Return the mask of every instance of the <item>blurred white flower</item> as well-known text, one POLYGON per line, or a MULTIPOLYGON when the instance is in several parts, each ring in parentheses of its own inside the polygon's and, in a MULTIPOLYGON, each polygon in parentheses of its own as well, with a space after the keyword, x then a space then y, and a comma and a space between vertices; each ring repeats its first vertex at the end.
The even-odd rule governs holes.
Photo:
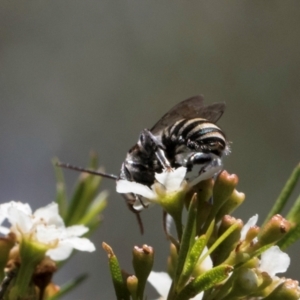
MULTIPOLYGON (((151 272, 147 280, 153 286, 160 296, 161 297, 156 300, 166 300, 168 296, 169 290, 171 286, 172 281, 170 277, 167 273, 163 272, 157 272, 151 271, 151 272)), ((197 300, 201 300, 203 297, 203 292, 200 293, 193 298, 190 299, 197 300)))
MULTIPOLYGON (((124 180, 118 180, 117 183, 116 189, 118 193, 131 193, 142 196, 145 200, 143 198, 143 204, 147 206, 151 203, 157 203, 162 196, 170 194, 174 194, 179 192, 185 187, 184 180, 187 170, 185 167, 180 167, 176 169, 164 169, 161 174, 155 173, 155 177, 156 181, 150 188, 147 186, 136 182, 124 180)), ((141 204, 139 199, 136 199, 136 203, 134 203, 134 209, 138 210, 142 209, 141 204)))
POLYGON ((267 272, 273 279, 277 273, 282 273, 286 272, 290 264, 290 258, 287 254, 280 250, 280 248, 276 245, 275 245, 266 250, 266 251, 262 253, 259 268, 261 272, 267 272))
POLYGON ((58 212, 58 206, 56 203, 52 203, 44 207, 37 209, 33 214, 29 205, 19 202, 11 201, 11 202, 0 205, 0 225, 6 218, 11 225, 11 228, 0 226, 0 233, 7 235, 10 232, 14 234, 17 242, 21 245, 23 240, 27 242, 39 243, 48 249, 45 254, 55 261, 67 259, 70 255, 73 249, 91 252, 95 250, 94 244, 86 238, 80 238, 80 236, 87 232, 88 228, 82 225, 78 225, 67 227, 65 227, 64 223, 58 212))

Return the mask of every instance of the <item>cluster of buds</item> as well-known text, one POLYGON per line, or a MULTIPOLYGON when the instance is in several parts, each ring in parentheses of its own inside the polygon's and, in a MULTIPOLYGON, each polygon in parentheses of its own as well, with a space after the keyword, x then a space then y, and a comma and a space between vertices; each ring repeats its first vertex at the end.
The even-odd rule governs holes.
MULTIPOLYGON (((202 179, 190 182, 185 179, 186 172, 185 168, 181 167, 175 170, 166 170, 161 174, 156 174, 156 180, 151 188, 143 185, 122 180, 117 183, 117 191, 121 193, 135 193, 145 198, 149 203, 158 203, 166 213, 165 230, 171 245, 171 250, 168 262, 168 273, 151 271, 152 264, 140 264, 140 268, 144 272, 139 286, 140 277, 136 274, 132 276, 124 273, 117 267, 110 270, 118 269, 120 281, 116 291, 123 291, 122 297, 116 292, 118 299, 143 299, 145 277, 149 275, 148 280, 155 288, 160 295, 162 299, 176 300, 195 299, 209 300, 262 299, 300 299, 300 291, 298 282, 284 277, 278 278, 276 274, 285 272, 290 264, 290 257, 279 248, 283 249, 299 236, 295 238, 297 224, 290 219, 282 217, 278 211, 284 207, 279 204, 285 202, 290 193, 286 193, 287 185, 289 190, 293 188, 300 175, 300 166, 295 170, 275 206, 277 210, 273 208, 274 215, 269 217, 261 228, 256 225, 258 218, 257 214, 244 224, 242 220, 234 218, 231 214, 245 200, 245 195, 236 190, 238 179, 236 175, 231 175, 224 171, 215 176, 204 174, 202 179), (177 237, 172 236, 169 229, 170 225, 170 220, 174 221, 177 233, 177 237), (186 223, 182 224, 182 214, 185 207, 188 212, 186 223), (136 288, 132 288, 134 281, 136 288)), ((297 202, 288 215, 296 219, 295 215, 299 214, 299 206, 297 202)), ((153 249, 149 253, 154 254, 153 249)))

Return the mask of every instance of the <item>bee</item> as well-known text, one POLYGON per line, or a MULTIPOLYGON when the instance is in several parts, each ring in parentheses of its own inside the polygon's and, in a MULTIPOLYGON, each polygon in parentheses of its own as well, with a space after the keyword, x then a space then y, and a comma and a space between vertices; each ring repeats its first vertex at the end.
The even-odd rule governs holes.
MULTIPOLYGON (((140 134, 137 143, 129 150, 121 167, 119 176, 99 172, 71 166, 71 165, 60 163, 59 166, 102 176, 108 178, 116 180, 122 179, 137 182, 146 185, 150 187, 154 182, 155 178, 155 173, 160 173, 165 169, 176 168, 180 166, 185 166, 190 173, 196 165, 199 169, 198 173, 204 172, 207 167, 211 164, 221 164, 221 159, 223 155, 229 153, 229 144, 224 133, 216 124, 224 112, 225 108, 225 103, 217 103, 205 106, 203 96, 197 95, 181 102, 172 108, 150 129, 143 129, 140 134)), ((143 200, 138 195, 132 194, 123 194, 127 202, 129 209, 137 214, 141 226, 141 224, 138 214, 140 212, 134 209, 133 204, 138 198, 143 206, 143 200)))

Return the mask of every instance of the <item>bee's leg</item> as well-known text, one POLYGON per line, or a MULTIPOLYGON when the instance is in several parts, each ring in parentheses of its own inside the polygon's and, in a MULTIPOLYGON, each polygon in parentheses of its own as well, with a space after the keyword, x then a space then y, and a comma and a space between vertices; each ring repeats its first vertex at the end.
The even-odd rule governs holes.
POLYGON ((169 161, 165 155, 165 148, 164 146, 158 138, 151 133, 151 131, 144 129, 142 133, 145 139, 143 139, 148 141, 148 144, 150 140, 151 142, 151 147, 155 154, 155 155, 164 169, 171 169, 171 165, 169 161))
POLYGON ((159 148, 155 151, 155 154, 157 158, 163 167, 164 169, 169 170, 172 168, 170 163, 166 157, 165 154, 164 150, 163 150, 159 148))
POLYGON ((144 232, 144 228, 142 220, 140 215, 141 211, 140 210, 136 210, 133 206, 133 202, 136 195, 132 194, 122 194, 122 195, 126 200, 127 207, 128 207, 130 211, 134 213, 137 219, 138 227, 139 225, 140 233, 143 234, 144 232))
POLYGON ((216 157, 212 157, 211 160, 200 169, 198 177, 197 177, 190 182, 191 186, 192 186, 198 183, 203 180, 210 179, 208 178, 213 178, 219 174, 223 167, 221 159, 219 157, 215 156, 216 157))
POLYGON ((191 171, 194 165, 203 165, 203 167, 207 166, 214 158, 212 155, 212 154, 203 153, 199 152, 195 152, 197 153, 194 153, 187 159, 186 166, 189 172, 190 171, 191 171))

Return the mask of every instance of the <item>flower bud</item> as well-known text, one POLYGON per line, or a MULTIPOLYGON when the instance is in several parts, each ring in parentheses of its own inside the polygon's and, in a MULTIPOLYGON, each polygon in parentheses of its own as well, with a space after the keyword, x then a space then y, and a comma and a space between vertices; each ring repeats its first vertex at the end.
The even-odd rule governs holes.
POLYGON ((258 235, 260 231, 260 227, 259 227, 255 225, 251 227, 250 227, 247 233, 246 232, 245 242, 248 244, 250 244, 258 235))
POLYGON ((226 171, 222 171, 218 176, 214 185, 213 192, 213 206, 208 217, 205 225, 203 229, 205 233, 208 227, 209 227, 211 222, 216 216, 221 207, 224 205, 232 193, 236 186, 238 182, 238 178, 235 174, 231 175, 226 171))
POLYGON ((51 282, 46 288, 44 294, 44 298, 47 299, 53 297, 60 291, 60 287, 51 282))
POLYGON ((214 185, 213 191, 213 195, 214 205, 218 207, 225 203, 233 192, 238 182, 238 177, 234 174, 230 175, 228 172, 224 170, 218 176, 214 185))
POLYGON ((260 233, 258 237, 258 242, 255 246, 255 249, 257 249, 265 245, 266 245, 277 242, 278 241, 290 230, 291 226, 290 222, 283 218, 281 215, 277 214, 278 215, 273 216, 260 231, 260 233))
POLYGON ((137 298, 138 282, 138 278, 134 275, 132 275, 127 277, 127 287, 133 299, 136 299, 137 298))
POLYGON ((142 248, 135 246, 133 250, 133 265, 135 272, 135 274, 138 279, 138 287, 137 292, 138 298, 143 299, 143 294, 146 282, 152 268, 154 259, 154 249, 151 247, 147 245, 143 245, 142 248))
POLYGON ((259 279, 255 271, 252 269, 242 267, 237 270, 237 271, 234 278, 235 278, 232 290, 232 294, 236 297, 239 296, 239 297, 248 295, 249 294, 254 293, 257 289, 259 285, 259 279))
POLYGON ((217 265, 224 261, 229 255, 231 251, 235 248, 240 239, 240 235, 243 224, 242 220, 226 215, 227 216, 224 216, 221 222, 218 233, 218 237, 219 237, 229 228, 234 224, 238 224, 238 227, 226 238, 212 254, 212 258, 214 262, 214 265, 217 265))
POLYGON ((212 206, 210 202, 209 204, 209 199, 211 199, 213 190, 214 181, 212 178, 205 180, 201 181, 190 189, 186 196, 186 204, 188 201, 188 206, 194 194, 196 193, 197 197, 197 206, 196 227, 196 234, 199 235, 204 234, 201 230, 212 208, 212 206))
POLYGON ((231 213, 238 207, 242 204, 245 199, 245 194, 237 191, 235 188, 234 190, 227 200, 223 205, 218 212, 216 217, 216 221, 220 220, 225 215, 227 215, 231 213))
POLYGON ((172 243, 170 243, 170 254, 168 258, 167 264, 167 268, 168 274, 169 274, 171 278, 173 278, 175 274, 175 266, 177 265, 178 257, 177 250, 176 246, 172 243))
POLYGON ((288 300, 298 300, 300 296, 299 282, 295 280, 290 279, 286 279, 283 283, 279 284, 268 296, 263 299, 268 300, 283 300, 281 299, 288 300))
POLYGON ((264 272, 260 272, 255 268, 248 267, 244 266, 239 268, 234 275, 234 280, 233 287, 231 291, 229 296, 233 298, 238 298, 249 295, 249 294, 254 295, 259 295, 262 290, 272 283, 272 278, 268 274, 264 272))

